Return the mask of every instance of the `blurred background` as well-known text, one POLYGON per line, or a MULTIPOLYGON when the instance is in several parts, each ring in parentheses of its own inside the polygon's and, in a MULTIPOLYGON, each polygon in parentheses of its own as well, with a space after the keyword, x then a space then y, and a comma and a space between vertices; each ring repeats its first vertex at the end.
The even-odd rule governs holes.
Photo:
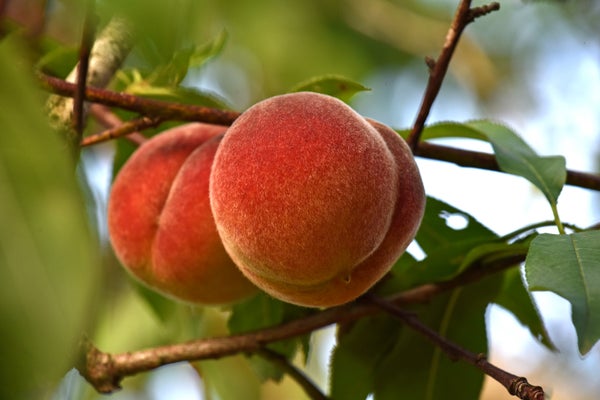
MULTIPOLYGON (((225 40, 222 51, 210 61, 190 70, 182 84, 209 94, 239 112, 265 97, 282 93, 315 76, 333 74, 345 77, 371 88, 354 96, 349 103, 360 113, 399 129, 410 127, 416 115, 427 78, 424 56, 437 57, 458 0, 175 0, 170 2, 105 0, 96 2, 101 24, 120 11, 136 17, 144 39, 140 48, 130 55, 126 67, 142 71, 162 64, 174 48, 207 43, 221 37, 225 40)), ((600 171, 600 2, 591 0, 536 1, 500 0, 501 10, 484 17, 467 28, 427 123, 487 118, 503 122, 520 134, 540 155, 564 154, 569 170, 600 171)), ((583 358, 579 355, 568 303, 549 293, 537 293, 535 298, 559 352, 552 353, 542 346, 509 313, 497 306, 490 307, 487 314, 491 361, 513 373, 526 376, 530 382, 544 386, 555 400, 591 400, 600 398, 600 380, 596 379, 600 361, 600 345, 583 358)), ((543 196, 524 180, 506 175, 457 167, 447 163, 418 159, 427 193, 468 212, 500 236, 531 223, 552 219, 552 213, 543 196)), ((116 271, 110 300, 102 309, 96 344, 105 351, 125 351, 184 338, 180 333, 184 318, 163 322, 123 278, 108 250, 104 262, 116 271)), ((28 29, 31 36, 48 37, 73 51, 51 64, 67 73, 80 37, 84 1, 18 0, 1 2, 4 15, 28 29)), ((174 365, 125 381, 125 389, 109 398, 117 400, 220 399, 217 388, 206 388, 189 365, 174 365)), ((107 247, 103 213, 111 175, 113 142, 84 151, 82 162, 89 180, 100 240, 107 247)), ((558 202, 562 221, 586 227, 600 220, 600 194, 566 186, 558 202)), ((247 365, 238 357, 203 363, 202 371, 223 383, 253 381, 247 365), (228 363, 229 377, 222 376, 223 363, 228 363)), ((316 351, 309 356, 308 372, 324 388, 327 384, 327 357, 333 343, 331 329, 314 336, 316 351)), ((293 382, 285 381, 262 388, 261 398, 304 398, 293 382)), ((97 398, 74 373, 69 373, 58 393, 69 392, 72 399, 97 398)), ((223 316, 211 309, 200 316, 214 334, 225 330, 223 316)), ((513 398, 491 383, 486 384, 481 400, 496 400, 513 398)), ((486 144, 462 140, 445 140, 446 144, 485 151, 491 149, 486 144)))

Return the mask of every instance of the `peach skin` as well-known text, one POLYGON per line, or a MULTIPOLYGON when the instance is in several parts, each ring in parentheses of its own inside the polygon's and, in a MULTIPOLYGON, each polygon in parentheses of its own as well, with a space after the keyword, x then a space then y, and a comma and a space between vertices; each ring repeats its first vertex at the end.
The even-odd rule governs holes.
POLYGON ((210 170, 214 156, 226 127, 196 123, 190 123, 166 131, 155 136, 142 145, 130 158, 118 173, 111 191, 108 207, 108 223, 111 242, 118 258, 126 269, 136 278, 148 286, 170 297, 191 303, 206 304, 221 304, 235 302, 253 293, 256 289, 238 270, 224 249, 216 229, 210 206, 208 191, 210 170))
POLYGON ((217 228, 227 252, 245 275, 257 286, 277 298, 295 304, 314 307, 329 307, 349 302, 367 291, 385 274, 414 238, 424 212, 425 196, 420 174, 408 146, 393 130, 379 123, 364 118, 338 99, 317 93, 302 92, 276 96, 258 103, 242 114, 227 131, 215 157, 210 178, 210 201, 217 228))

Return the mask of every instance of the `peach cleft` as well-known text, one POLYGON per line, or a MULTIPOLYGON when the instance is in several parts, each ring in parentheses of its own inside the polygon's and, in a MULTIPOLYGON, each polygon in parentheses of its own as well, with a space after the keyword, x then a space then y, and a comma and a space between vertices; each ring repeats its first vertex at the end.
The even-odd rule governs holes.
POLYGON ((173 128, 157 135, 146 142, 128 159, 116 177, 111 190, 108 206, 108 223, 110 239, 116 256, 131 275, 149 287, 167 296, 186 302, 200 304, 225 304, 240 300, 255 292, 256 288, 242 274, 225 251, 216 229, 209 201, 209 179, 212 162, 226 127, 196 123, 190 123, 173 128))

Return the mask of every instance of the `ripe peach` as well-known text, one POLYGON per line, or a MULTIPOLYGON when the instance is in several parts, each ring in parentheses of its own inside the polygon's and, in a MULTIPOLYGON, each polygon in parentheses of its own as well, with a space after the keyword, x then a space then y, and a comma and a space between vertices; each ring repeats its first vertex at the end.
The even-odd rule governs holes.
POLYGON ((249 295, 256 289, 238 270, 224 249, 215 227, 208 196, 209 175, 213 158, 226 127, 195 123, 191 123, 168 130, 147 141, 133 154, 120 171, 113 184, 108 205, 108 221, 110 237, 116 255, 127 270, 136 278, 150 287, 168 296, 188 302, 204 304, 217 304, 233 302, 249 295))
POLYGON ((256 285, 276 298, 300 305, 322 307, 338 305, 352 300, 364 293, 385 274, 414 237, 423 215, 425 199, 421 178, 409 148, 393 130, 375 121, 368 121, 342 102, 332 97, 316 93, 302 92, 273 97, 256 104, 241 115, 228 130, 216 154, 210 179, 210 200, 218 231, 229 254, 244 274, 256 285))

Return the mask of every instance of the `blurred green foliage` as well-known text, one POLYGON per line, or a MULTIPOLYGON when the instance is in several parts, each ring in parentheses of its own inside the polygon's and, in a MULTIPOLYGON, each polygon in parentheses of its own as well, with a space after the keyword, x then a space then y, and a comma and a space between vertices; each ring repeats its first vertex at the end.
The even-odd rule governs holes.
POLYGON ((23 399, 42 398, 52 390, 61 376, 71 369, 79 356, 79 342, 85 333, 91 334, 95 319, 98 284, 100 280, 97 240, 90 230, 83 199, 78 187, 74 164, 65 142, 49 129, 44 115, 42 97, 30 74, 31 66, 22 50, 24 44, 12 38, 0 42, 0 76, 4 77, 0 97, 0 219, 0 308, 1 329, 0 352, 3 364, 0 370, 0 399, 23 399))

